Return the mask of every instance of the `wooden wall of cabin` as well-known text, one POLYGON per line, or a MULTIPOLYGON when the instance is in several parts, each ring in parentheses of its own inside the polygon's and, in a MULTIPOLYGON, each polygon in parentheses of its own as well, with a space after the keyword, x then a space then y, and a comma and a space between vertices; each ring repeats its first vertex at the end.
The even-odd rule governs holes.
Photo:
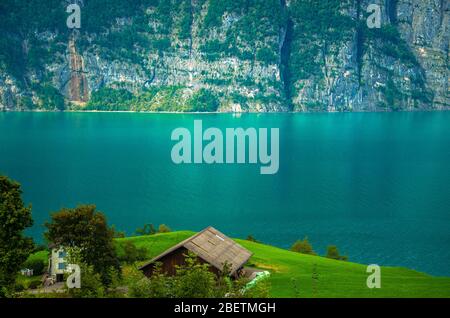
MULTIPOLYGON (((161 258, 158 262, 162 263, 161 269, 163 273, 172 276, 176 274, 176 266, 180 266, 185 264, 185 256, 188 252, 187 248, 182 247, 168 254, 161 258)), ((148 266, 143 269, 144 276, 151 277, 153 273, 155 265, 150 263, 148 266)), ((209 270, 217 275, 220 273, 218 269, 210 265, 209 270)), ((197 258, 201 264, 208 263, 201 258, 197 258)))

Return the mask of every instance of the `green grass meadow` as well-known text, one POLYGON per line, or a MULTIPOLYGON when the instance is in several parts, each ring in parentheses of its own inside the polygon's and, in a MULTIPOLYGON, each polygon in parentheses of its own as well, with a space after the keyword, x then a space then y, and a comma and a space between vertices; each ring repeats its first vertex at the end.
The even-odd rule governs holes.
MULTIPOLYGON (((271 297, 302 297, 306 298, 315 297, 450 297, 450 278, 435 277, 408 269, 396 267, 381 267, 381 289, 369 289, 366 284, 368 273, 366 273, 367 265, 334 260, 318 256, 305 255, 266 245, 238 239, 237 242, 254 253, 247 265, 271 271, 271 297), (313 281, 313 270, 315 266, 318 279, 313 281)), ((194 234, 194 232, 182 231, 148 236, 132 237, 117 240, 118 244, 118 253, 121 253, 121 243, 127 240, 131 241, 138 247, 147 247, 149 259, 157 255, 172 246, 194 234)))
MULTIPOLYGON (((435 277, 405 268, 395 267, 381 267, 381 289, 369 289, 366 284, 367 277, 371 274, 366 273, 367 265, 329 259, 324 257, 301 254, 271 246, 239 239, 235 241, 254 253, 246 266, 253 267, 270 271, 270 296, 275 297, 328 298, 334 297, 341 298, 425 298, 429 297, 446 298, 450 297, 450 278, 444 277, 435 277), (315 267, 316 279, 312 279, 315 267)), ((116 239, 116 246, 119 256, 123 251, 122 247, 125 241, 130 241, 137 247, 146 247, 149 260, 160 253, 196 233, 188 231, 177 231, 179 232, 163 233, 146 236, 130 237, 116 239)), ((40 251, 30 256, 30 258, 39 258, 43 260, 47 260, 47 251, 40 251)))

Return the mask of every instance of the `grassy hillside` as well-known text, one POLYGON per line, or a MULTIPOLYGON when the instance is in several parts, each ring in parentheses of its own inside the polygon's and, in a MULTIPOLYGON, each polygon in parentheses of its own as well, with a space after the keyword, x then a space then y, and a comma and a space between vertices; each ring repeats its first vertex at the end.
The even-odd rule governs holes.
MULTIPOLYGON (((367 274, 365 265, 328 259, 324 257, 305 255, 266 245, 238 239, 236 241, 254 253, 247 265, 271 271, 271 296, 276 297, 450 297, 450 278, 442 277, 435 277, 404 268, 392 267, 382 267, 381 276, 381 289, 367 289, 366 284, 367 274), (318 275, 317 283, 313 283, 312 275, 314 266, 318 275)), ((138 247, 146 247, 148 254, 148 260, 172 246, 196 233, 188 231, 171 232, 146 236, 132 237, 117 239, 117 251, 119 255, 123 253, 122 247, 125 241, 131 241, 138 247)), ((29 256, 33 258, 47 259, 47 252, 42 251, 29 256)))
MULTIPOLYGON (((270 246, 242 240, 235 240, 254 253, 248 264, 271 272, 271 296, 276 297, 450 297, 450 278, 438 278, 404 268, 382 267, 381 277, 382 277, 381 289, 371 290, 366 287, 367 274, 365 265, 348 262, 338 261, 316 256, 312 256, 296 253, 270 246), (312 275, 315 263, 319 278, 313 295, 313 282, 312 275)), ((121 253, 121 244, 126 241, 131 241, 138 247, 147 247, 149 259, 177 243, 194 234, 193 232, 183 231, 164 234, 118 239, 118 252, 121 253)))

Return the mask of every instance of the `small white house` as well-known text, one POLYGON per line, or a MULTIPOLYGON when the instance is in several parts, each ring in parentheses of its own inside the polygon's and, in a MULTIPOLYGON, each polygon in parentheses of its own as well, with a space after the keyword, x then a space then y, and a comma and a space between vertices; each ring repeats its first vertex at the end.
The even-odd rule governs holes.
POLYGON ((67 253, 62 246, 58 248, 52 248, 51 253, 49 260, 48 270, 49 276, 54 282, 62 282, 64 279, 64 274, 69 271, 67 271, 67 261, 66 263, 67 253))
POLYGON ((24 268, 26 269, 21 269, 21 275, 29 277, 33 276, 33 269, 24 268))

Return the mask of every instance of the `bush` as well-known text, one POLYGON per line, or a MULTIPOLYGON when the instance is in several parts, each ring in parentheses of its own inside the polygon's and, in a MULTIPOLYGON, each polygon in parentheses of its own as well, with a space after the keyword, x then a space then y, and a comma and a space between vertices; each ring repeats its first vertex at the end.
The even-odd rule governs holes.
POLYGON ((156 263, 152 276, 148 278, 139 270, 135 267, 126 269, 126 273, 123 275, 127 277, 126 281, 128 288, 128 296, 134 298, 173 298, 177 295, 176 284, 177 279, 175 277, 169 276, 162 272, 161 263, 156 263))
POLYGON ((166 233, 171 232, 171 229, 166 225, 165 224, 161 224, 158 229, 158 232, 161 233, 166 233))
POLYGON ((151 293, 150 281, 145 277, 143 277, 139 280, 138 280, 129 286, 129 289, 128 293, 129 297, 134 298, 149 298, 151 293))
POLYGON ((143 248, 137 248, 132 242, 128 241, 126 241, 123 246, 123 254, 118 257, 121 262, 129 263, 133 263, 137 261, 141 261, 146 259, 147 257, 147 249, 142 247, 143 248))
POLYGON ((175 286, 174 293, 176 298, 207 298, 214 297, 216 284, 215 279, 215 275, 209 271, 209 264, 200 264, 194 254, 188 254, 185 259, 185 265, 177 267, 177 272, 175 278, 175 286))
POLYGON ((39 107, 46 110, 65 110, 65 101, 63 95, 54 87, 50 84, 47 83, 42 85, 35 84, 33 87, 40 100, 39 107))
POLYGON ((314 251, 311 244, 309 242, 307 237, 306 236, 303 240, 299 240, 292 245, 291 249, 292 251, 304 254, 315 255, 317 255, 314 251))
POLYGON ((94 272, 94 266, 90 266, 84 263, 80 263, 81 275, 81 288, 79 289, 75 288, 69 289, 69 293, 72 297, 77 298, 102 298, 105 294, 105 289, 102 283, 102 280, 100 274, 94 272))
POLYGON ((45 269, 46 269, 46 265, 44 261, 39 259, 29 259, 31 260, 27 260, 23 265, 23 268, 33 269, 33 276, 40 275, 42 275, 45 269))
POLYGON ((173 297, 174 283, 175 280, 167 276, 162 272, 161 263, 156 263, 155 268, 153 274, 149 280, 149 297, 154 298, 164 298, 173 297))
POLYGON ((137 228, 135 232, 136 234, 136 235, 140 236, 147 235, 151 235, 156 234, 156 230, 153 224, 146 224, 141 228, 137 228))
POLYGON ((123 284, 122 279, 122 273, 118 271, 114 268, 110 266, 108 275, 111 279, 110 283, 109 284, 105 290, 105 296, 109 298, 123 298, 125 295, 124 291, 120 288, 123 284))
POLYGON ((41 281, 37 280, 34 280, 30 281, 30 282, 28 286, 29 289, 36 289, 40 287, 41 287, 42 284, 41 281))
POLYGON ((259 49, 256 54, 256 56, 257 60, 261 61, 266 64, 268 65, 277 63, 277 55, 275 54, 275 50, 274 50, 270 48, 265 47, 260 49, 259 49))
POLYGON ((328 246, 327 250, 327 254, 326 257, 331 259, 347 261, 348 259, 348 257, 347 256, 343 256, 339 255, 339 252, 336 246, 332 245, 333 246, 328 246))
POLYGON ((263 279, 265 280, 260 281, 250 288, 244 292, 243 297, 250 298, 269 298, 270 296, 270 291, 271 285, 268 279, 263 279))
POLYGON ((248 241, 257 243, 261 243, 262 242, 258 240, 252 235, 248 235, 246 239, 248 241))
POLYGON ((86 110, 93 110, 116 111, 129 110, 131 103, 133 99, 133 94, 125 89, 118 89, 103 87, 98 90, 93 92, 90 100, 86 106, 86 110))
POLYGON ((20 283, 16 283, 14 286, 14 291, 18 293, 24 291, 25 289, 24 285, 20 283))
POLYGON ((260 298, 269 296, 270 285, 267 279, 261 281, 250 288, 245 288, 248 282, 248 278, 243 278, 236 280, 232 280, 228 275, 229 271, 226 265, 221 274, 217 275, 211 272, 209 264, 201 263, 195 254, 189 252, 185 257, 185 263, 176 267, 176 274, 173 276, 166 275, 162 270, 162 263, 156 263, 151 278, 145 277, 143 273, 136 268, 125 267, 124 271, 125 283, 128 287, 128 296, 136 298, 208 298, 213 297, 217 298, 230 297, 238 298, 241 297, 256 297, 260 298))
POLYGON ((217 111, 220 105, 220 102, 216 95, 209 90, 202 88, 195 93, 188 102, 192 111, 201 112, 212 112, 217 111))

